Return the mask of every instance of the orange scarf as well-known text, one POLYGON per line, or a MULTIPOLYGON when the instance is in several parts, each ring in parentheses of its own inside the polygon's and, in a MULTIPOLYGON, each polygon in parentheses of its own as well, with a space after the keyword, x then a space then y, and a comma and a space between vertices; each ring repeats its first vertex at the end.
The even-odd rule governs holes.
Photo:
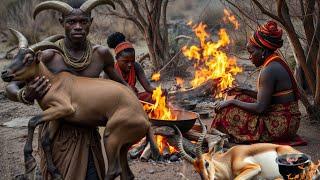
POLYGON ((136 82, 136 77, 135 70, 134 66, 132 66, 129 72, 128 76, 124 77, 122 72, 118 64, 118 62, 116 62, 114 66, 119 75, 121 75, 122 78, 128 83, 130 87, 136 91, 137 94, 138 92, 138 91, 136 87, 135 88, 136 82))

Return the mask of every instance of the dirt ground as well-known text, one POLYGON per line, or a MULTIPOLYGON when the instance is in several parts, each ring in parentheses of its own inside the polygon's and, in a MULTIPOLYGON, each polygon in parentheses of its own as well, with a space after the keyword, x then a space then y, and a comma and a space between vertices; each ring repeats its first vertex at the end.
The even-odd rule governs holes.
MULTIPOLYGON (((22 104, 9 101, 4 95, 4 90, 5 84, 0 80, 0 180, 12 179, 17 175, 23 173, 24 169, 23 160, 23 148, 26 138, 27 130, 26 126, 10 128, 3 125, 3 123, 6 123, 16 118, 22 122, 20 125, 24 125, 28 118, 40 112, 39 108, 36 106, 27 106, 22 104)), ((130 162, 130 166, 137 179, 141 180, 144 179, 157 179, 161 180, 174 179, 200 179, 191 166, 183 161, 171 163, 139 162, 141 161, 134 160, 130 162)), ((320 159, 320 144, 319 140, 320 134, 319 125, 309 123, 307 118, 303 118, 298 133, 304 139, 308 142, 307 146, 295 147, 299 150, 310 155, 314 161, 320 159)), ((256 75, 252 76, 248 79, 249 72, 252 71, 253 67, 249 62, 243 61, 239 61, 246 71, 236 79, 240 82, 247 82, 253 86, 256 79, 256 75)), ((0 60, 0 70, 2 70, 3 66, 9 62, 6 60, 0 60)), ((207 119, 203 121, 208 125, 211 123, 211 119, 207 119)), ((34 150, 38 149, 36 139, 34 142, 34 150)), ((305 111, 301 105, 301 110, 303 113, 303 117, 306 117, 305 111)), ((37 152, 35 151, 36 156, 37 152)))

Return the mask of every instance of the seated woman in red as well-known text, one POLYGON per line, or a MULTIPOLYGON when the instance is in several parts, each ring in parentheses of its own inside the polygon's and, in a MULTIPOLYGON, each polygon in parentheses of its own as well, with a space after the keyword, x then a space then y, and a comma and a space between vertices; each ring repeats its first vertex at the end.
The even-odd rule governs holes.
MULTIPOLYGON (((155 88, 150 83, 147 78, 143 69, 139 63, 135 62, 135 51, 131 43, 125 40, 125 36, 121 33, 119 32, 115 32, 108 37, 107 42, 107 43, 109 47, 114 49, 116 57, 115 57, 117 61, 115 64, 115 68, 119 75, 121 75, 123 78, 135 92, 140 100, 142 100, 148 102, 153 102, 152 99, 152 93, 155 88), (136 87, 136 80, 138 80, 142 86, 144 88, 145 92, 138 92, 138 89, 136 87)), ((166 92, 164 89, 164 93, 166 92)))
POLYGON ((234 99, 221 102, 215 108, 217 114, 212 123, 211 127, 222 131, 228 134, 237 142, 265 142, 289 140, 294 138, 299 127, 301 113, 299 112, 298 101, 299 94, 296 82, 287 64, 280 55, 275 52, 278 48, 282 47, 283 42, 282 37, 282 30, 278 28, 277 23, 270 21, 258 29, 250 39, 247 48, 250 55, 249 58, 256 67, 262 66, 258 80, 257 85, 258 92, 246 89, 238 88, 232 88, 228 90, 228 95, 236 95, 234 99))

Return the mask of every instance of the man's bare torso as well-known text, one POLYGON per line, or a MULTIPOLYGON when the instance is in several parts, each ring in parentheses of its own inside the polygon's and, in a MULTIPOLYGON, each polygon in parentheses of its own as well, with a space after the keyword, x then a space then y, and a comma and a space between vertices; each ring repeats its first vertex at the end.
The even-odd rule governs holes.
POLYGON ((106 68, 109 66, 113 66, 114 63, 112 58, 108 58, 108 55, 112 57, 108 49, 102 46, 97 45, 93 47, 92 61, 88 66, 88 67, 83 70, 79 71, 74 70, 73 68, 67 65, 64 61, 62 56, 57 51, 53 50, 47 50, 43 52, 43 61, 51 72, 56 73, 62 72, 63 71, 67 71, 79 76, 92 77, 99 77, 100 73, 106 68))

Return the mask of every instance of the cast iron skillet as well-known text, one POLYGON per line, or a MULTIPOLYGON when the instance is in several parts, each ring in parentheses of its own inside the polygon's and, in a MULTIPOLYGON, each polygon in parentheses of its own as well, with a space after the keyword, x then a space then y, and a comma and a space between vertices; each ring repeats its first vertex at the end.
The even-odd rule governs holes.
POLYGON ((153 126, 172 126, 176 125, 182 133, 188 132, 193 126, 195 123, 196 119, 198 119, 200 115, 194 112, 179 110, 173 110, 173 113, 177 115, 177 120, 165 120, 155 119, 151 117, 149 117, 150 121, 151 122, 153 126))

